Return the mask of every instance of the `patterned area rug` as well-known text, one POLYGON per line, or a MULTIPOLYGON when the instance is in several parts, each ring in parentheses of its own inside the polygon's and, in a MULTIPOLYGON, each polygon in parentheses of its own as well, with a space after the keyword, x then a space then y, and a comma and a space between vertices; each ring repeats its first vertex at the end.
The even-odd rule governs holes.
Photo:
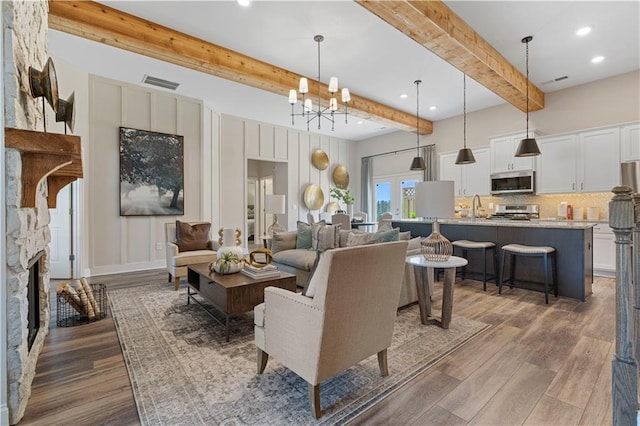
POLYGON ((217 323, 199 306, 193 303, 188 305, 185 286, 176 292, 170 284, 151 283, 135 287, 108 291, 108 296, 132 385, 142 425, 228 425, 341 424, 353 418, 489 327, 483 323, 454 316, 449 330, 421 325, 417 304, 398 310, 392 346, 388 350, 389 377, 381 377, 375 355, 321 384, 321 407, 323 416, 317 421, 310 413, 306 382, 271 357, 263 375, 256 375, 256 351, 253 341, 252 312, 231 319, 231 342, 225 342, 225 327, 217 323))

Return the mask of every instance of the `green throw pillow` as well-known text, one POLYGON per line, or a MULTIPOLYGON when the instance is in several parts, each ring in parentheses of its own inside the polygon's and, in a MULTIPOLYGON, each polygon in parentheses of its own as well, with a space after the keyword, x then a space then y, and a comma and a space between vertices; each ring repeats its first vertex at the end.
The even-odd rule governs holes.
POLYGON ((379 231, 375 233, 372 239, 379 243, 398 241, 399 237, 399 228, 394 228, 390 230, 385 230, 379 231))
POLYGON ((297 232, 296 249, 310 249, 312 245, 312 229, 311 225, 301 221, 297 221, 297 232))

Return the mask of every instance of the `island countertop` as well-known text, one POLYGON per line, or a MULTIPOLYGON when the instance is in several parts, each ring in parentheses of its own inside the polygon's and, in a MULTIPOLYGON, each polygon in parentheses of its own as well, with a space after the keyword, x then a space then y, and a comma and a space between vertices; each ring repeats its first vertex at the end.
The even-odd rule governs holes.
MULTIPOLYGON (((511 227, 544 228, 573 229, 588 229, 598 225, 598 222, 585 221, 563 220, 536 219, 528 220, 494 220, 483 218, 446 218, 437 220, 441 224, 469 225, 486 226, 511 227)), ((433 221, 426 221, 418 219, 405 219, 401 220, 393 220, 393 223, 404 223, 413 224, 420 223, 431 224, 433 221)))
MULTIPOLYGON (((501 261, 501 247, 507 244, 517 244, 554 247, 556 251, 558 288, 559 295, 585 301, 592 291, 593 273, 593 229, 599 223, 586 221, 546 220, 492 220, 476 218, 449 218, 447 219, 438 219, 441 234, 451 241, 464 240, 491 242, 495 243, 499 260, 501 261)), ((543 282, 542 266, 539 259, 528 257, 518 258, 518 276, 537 283, 543 282)), ((431 234, 433 221, 404 219, 391 221, 393 227, 399 227, 401 231, 410 231, 412 236, 427 236, 431 234)), ((483 259, 479 250, 469 250, 466 256, 469 263, 466 270, 477 273, 483 270, 483 259)), ((505 276, 508 275, 509 265, 505 265, 505 276)), ((536 284, 530 288, 540 288, 536 284)))

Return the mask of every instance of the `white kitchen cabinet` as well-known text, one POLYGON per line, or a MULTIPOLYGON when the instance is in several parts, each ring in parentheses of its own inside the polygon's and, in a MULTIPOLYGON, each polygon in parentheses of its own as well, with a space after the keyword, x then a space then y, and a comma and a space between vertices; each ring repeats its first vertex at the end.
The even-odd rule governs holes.
POLYGON ((621 140, 620 144, 621 148, 621 161, 623 162, 640 160, 640 123, 624 126, 621 129, 621 140))
POLYGON ((462 165, 456 165, 455 160, 457 156, 457 152, 447 153, 440 154, 439 163, 439 180, 452 180, 455 184, 455 196, 472 196, 476 194, 483 196, 490 196, 490 169, 489 148, 476 148, 472 150, 476 161, 475 163, 462 165))
POLYGON ((561 136, 542 138, 537 139, 541 154, 537 160, 536 185, 536 192, 540 194, 567 193, 576 192, 577 160, 577 139, 576 135, 561 136))
MULTIPOLYGON (((525 132, 514 134, 490 139, 490 173, 521 170, 536 170, 536 157, 515 157, 514 155, 521 140, 527 137, 525 132)), ((535 131, 530 131, 530 135, 536 138, 535 131)))
POLYGON ((558 136, 538 138, 541 154, 538 158, 536 178, 536 193, 541 194, 584 192, 605 192, 609 191, 620 182, 619 169, 620 156, 619 151, 619 128, 611 128, 558 136))
POLYGON ((612 230, 607 224, 600 223, 593 228, 593 266, 595 275, 612 275, 615 271, 615 237, 612 230))

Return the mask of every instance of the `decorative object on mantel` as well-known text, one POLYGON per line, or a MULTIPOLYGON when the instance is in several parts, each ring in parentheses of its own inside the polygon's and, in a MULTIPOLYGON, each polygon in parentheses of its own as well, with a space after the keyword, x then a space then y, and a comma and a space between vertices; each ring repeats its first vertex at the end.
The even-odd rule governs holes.
POLYGON ((533 40, 533 36, 527 36, 520 41, 526 45, 526 138, 521 140, 515 153, 515 157, 523 157, 536 156, 541 154, 535 138, 529 138, 529 83, 530 85, 529 76, 529 50, 528 43, 533 40))
POLYGON ((273 222, 268 228, 266 232, 268 236, 273 236, 273 232, 283 232, 287 230, 278 222, 277 214, 286 214, 286 199, 285 195, 275 194, 270 194, 265 196, 265 213, 273 215, 273 222))
POLYGON ((348 187, 350 179, 349 174, 345 166, 341 165, 337 165, 334 169, 332 174, 332 178, 335 185, 339 188, 344 189, 348 187))
POLYGON ((475 158, 473 154, 472 150, 466 147, 466 75, 467 74, 463 73, 463 148, 459 150, 455 162, 458 165, 475 163, 475 158))
POLYGON ((327 155, 323 150, 317 149, 312 154, 312 162, 313 166, 317 168, 319 170, 324 170, 328 167, 329 161, 329 159, 327 155))
POLYGON ((58 106, 58 90, 57 79, 54 65, 52 59, 49 57, 42 72, 30 66, 28 70, 31 95, 35 98, 42 97, 43 111, 44 130, 46 133, 46 118, 44 100, 46 99, 54 111, 57 112, 58 106))
POLYGON ((432 232, 421 244, 422 253, 426 260, 446 262, 452 254, 453 250, 452 243, 439 232, 439 227, 438 218, 448 218, 453 216, 455 202, 453 181, 427 181, 425 182, 418 182, 415 186, 415 205, 416 215, 424 218, 433 219, 432 232))
POLYGON ((305 94, 309 91, 307 78, 301 78, 299 84, 299 90, 302 95, 302 108, 299 114, 294 113, 294 105, 298 102, 297 94, 295 89, 291 89, 289 93, 289 102, 291 105, 291 111, 292 125, 294 125, 294 116, 301 116, 307 119, 307 131, 309 131, 309 123, 317 118, 318 122, 318 130, 321 130, 321 119, 327 119, 331 124, 331 130, 334 131, 334 116, 340 114, 345 116, 345 124, 347 124, 348 112, 348 104, 351 100, 349 91, 346 87, 341 90, 342 101, 345 105, 345 112, 338 112, 338 103, 335 94, 338 90, 338 81, 337 77, 331 77, 329 82, 328 89, 330 96, 328 107, 323 107, 321 103, 321 92, 320 53, 320 44, 325 38, 321 35, 315 35, 313 40, 317 42, 318 54, 318 79, 317 86, 318 90, 317 105, 314 106, 311 98, 305 99, 305 94))
POLYGON ((218 233, 220 237, 219 241, 221 245, 217 252, 217 260, 210 265, 210 269, 221 274, 230 274, 240 272, 245 264, 243 260, 244 254, 241 246, 242 242, 240 238, 241 234, 240 229, 226 228, 221 228, 218 233))
POLYGON ((312 210, 316 210, 320 208, 324 203, 324 195, 322 189, 318 185, 314 184, 309 184, 306 188, 304 192, 304 202, 308 209, 312 210))
POLYGON ((419 85, 422 81, 420 80, 413 81, 416 85, 416 146, 417 152, 416 157, 413 158, 410 168, 410 170, 414 171, 418 171, 425 170, 426 168, 425 162, 424 158, 420 156, 419 147, 419 137, 420 133, 419 124, 419 85))
POLYGON ((56 112, 56 122, 65 122, 65 136, 67 133, 67 126, 72 133, 73 131, 75 120, 75 113, 74 102, 75 92, 72 93, 67 100, 58 99, 58 108, 56 112))
POLYGON ((57 193, 65 186, 83 176, 81 145, 81 140, 79 136, 56 134, 10 128, 5 128, 5 148, 12 148, 22 153, 22 194, 21 207, 35 207, 36 194, 38 186, 43 179, 47 179, 48 187, 47 204, 49 208, 55 208, 57 193))

